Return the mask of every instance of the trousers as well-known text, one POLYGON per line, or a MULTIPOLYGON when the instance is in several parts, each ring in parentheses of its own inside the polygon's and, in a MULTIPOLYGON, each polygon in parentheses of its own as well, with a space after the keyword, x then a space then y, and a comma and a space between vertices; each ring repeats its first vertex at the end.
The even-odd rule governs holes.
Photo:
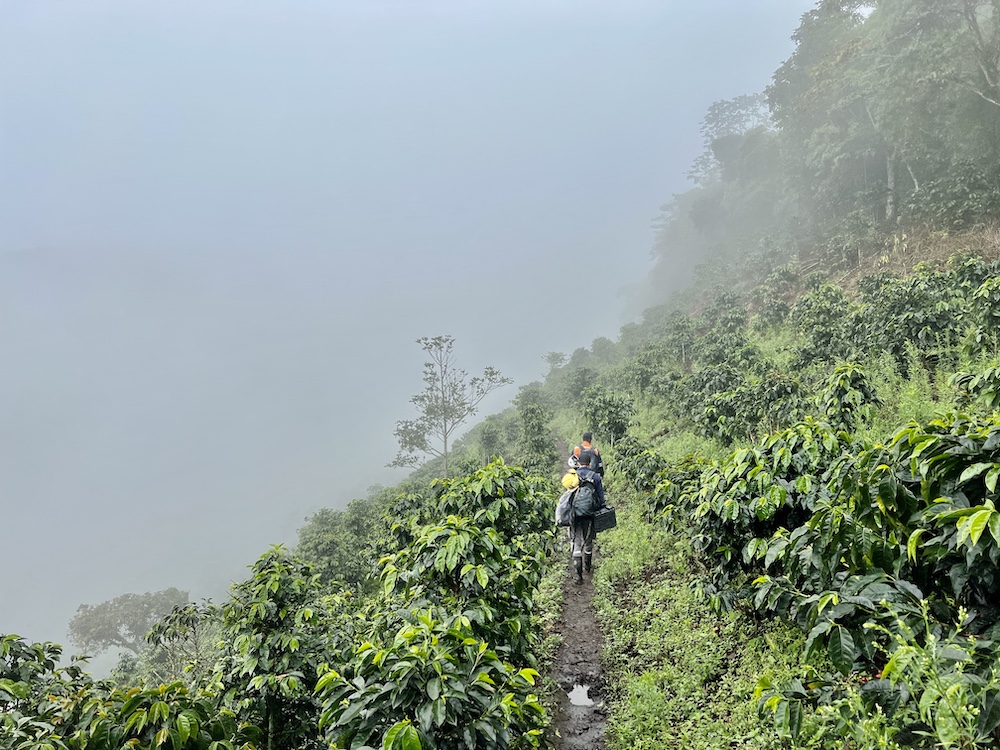
POLYGON ((593 554, 593 547, 596 536, 596 531, 594 523, 594 518, 591 516, 576 516, 571 529, 572 555, 574 559, 581 558, 585 555, 589 556, 593 554))

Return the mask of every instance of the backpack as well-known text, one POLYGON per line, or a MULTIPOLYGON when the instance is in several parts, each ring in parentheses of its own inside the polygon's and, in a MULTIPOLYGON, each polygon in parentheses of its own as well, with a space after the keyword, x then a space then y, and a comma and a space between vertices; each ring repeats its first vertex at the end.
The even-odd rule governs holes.
POLYGON ((579 486, 573 494, 572 503, 574 514, 578 516, 593 516, 595 512, 599 509, 598 499, 594 482, 590 479, 581 478, 579 486))
POLYGON ((555 522, 557 526, 570 526, 573 522, 573 503, 572 501, 575 489, 569 489, 559 499, 556 506, 555 517, 555 522))
POLYGON ((590 468, 603 477, 605 472, 602 456, 597 448, 591 445, 585 446, 581 444, 574 447, 571 454, 571 458, 578 459, 583 451, 590 451, 593 456, 590 468))

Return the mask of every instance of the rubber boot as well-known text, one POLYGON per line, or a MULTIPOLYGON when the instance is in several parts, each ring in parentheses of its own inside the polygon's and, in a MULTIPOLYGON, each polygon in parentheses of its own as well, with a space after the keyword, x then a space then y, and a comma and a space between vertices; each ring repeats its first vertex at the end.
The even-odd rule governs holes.
POLYGON ((589 554, 585 553, 584 558, 584 568, 589 574, 592 570, 592 553, 589 554))
POLYGON ((578 557, 574 558, 575 576, 574 584, 581 585, 583 582, 583 577, 582 572, 583 562, 582 558, 578 557))

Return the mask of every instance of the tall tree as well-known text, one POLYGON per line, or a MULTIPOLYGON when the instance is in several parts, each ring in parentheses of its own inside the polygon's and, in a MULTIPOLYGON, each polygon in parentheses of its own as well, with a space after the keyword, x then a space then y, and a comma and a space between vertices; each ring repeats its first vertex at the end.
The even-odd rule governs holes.
POLYGON ((335 582, 342 582, 357 590, 365 588, 368 574, 374 570, 377 557, 369 550, 377 532, 382 512, 388 504, 391 494, 377 485, 369 488, 368 497, 353 499, 344 510, 322 509, 307 519, 307 524, 298 531, 298 542, 295 552, 297 556, 314 567, 324 585, 335 582))
POLYGON ((543 358, 546 363, 549 367, 548 375, 550 375, 564 364, 566 363, 567 357, 564 353, 553 351, 549 351, 543 358))
POLYGON ((444 476, 449 476, 449 450, 456 431, 477 409, 482 400, 495 389, 514 382, 492 367, 487 367, 480 376, 469 378, 466 371, 456 366, 454 351, 454 338, 450 336, 421 337, 417 342, 429 356, 429 361, 424 364, 424 390, 409 399, 418 409, 419 415, 416 419, 398 421, 394 433, 400 445, 400 451, 390 466, 415 466, 421 463, 419 454, 442 458, 444 476))
POLYGON ((69 635, 72 643, 92 655, 101 653, 110 648, 122 648, 137 655, 147 647, 145 636, 156 623, 178 606, 188 604, 188 593, 174 588, 169 588, 161 591, 138 594, 128 593, 97 605, 81 604, 69 625, 69 635))

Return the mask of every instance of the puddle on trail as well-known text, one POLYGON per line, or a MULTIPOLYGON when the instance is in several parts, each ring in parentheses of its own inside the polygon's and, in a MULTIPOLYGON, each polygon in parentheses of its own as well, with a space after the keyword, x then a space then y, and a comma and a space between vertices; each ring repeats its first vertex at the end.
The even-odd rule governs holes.
POLYGON ((576 684, 568 694, 571 705, 576 706, 590 706, 594 705, 594 701, 589 696, 590 685, 586 685, 576 684))

